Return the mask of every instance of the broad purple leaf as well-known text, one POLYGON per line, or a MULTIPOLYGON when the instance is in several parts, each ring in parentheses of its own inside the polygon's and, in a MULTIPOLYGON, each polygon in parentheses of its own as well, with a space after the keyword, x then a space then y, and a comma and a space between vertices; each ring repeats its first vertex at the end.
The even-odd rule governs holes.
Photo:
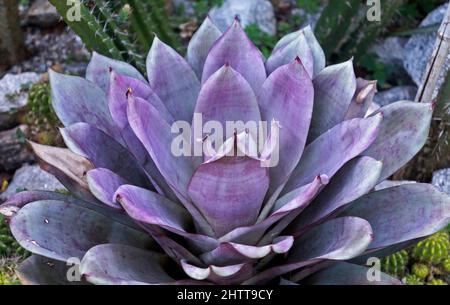
POLYGON ((364 252, 372 241, 372 230, 369 223, 364 219, 353 217, 344 217, 331 220, 315 227, 308 231, 297 240, 291 250, 287 259, 283 265, 272 267, 262 272, 246 282, 246 284, 255 284, 264 282, 291 271, 317 263, 326 260, 344 261, 355 257, 364 252))
POLYGON ((313 180, 314 177, 320 174, 324 174, 331 178, 346 163, 368 148, 376 139, 383 116, 380 114, 370 118, 362 119, 355 119, 343 122, 330 130, 321 136, 312 143, 307 146, 299 163, 295 169, 286 186, 282 193, 287 193, 313 180))
POLYGON ((130 217, 143 224, 156 225, 176 234, 180 235, 191 241, 195 246, 205 252, 217 247, 217 241, 210 237, 197 234, 189 233, 189 230, 193 229, 192 220, 190 215, 184 208, 177 204, 172 202, 164 197, 148 190, 129 185, 123 185, 117 191, 114 196, 116 201, 120 203, 130 217))
POLYGON ((196 221, 205 232, 212 233, 209 225, 197 209, 193 206, 188 197, 187 193, 188 185, 194 171, 194 166, 193 161, 190 157, 176 156, 172 153, 171 148, 174 136, 171 132, 171 127, 159 114, 159 113, 151 104, 137 100, 130 100, 127 111, 129 122, 135 134, 140 140, 151 156, 157 167, 171 188, 196 221))
POLYGON ((80 267, 80 272, 88 282, 98 285, 139 285, 166 284, 173 283, 176 281, 164 271, 164 266, 167 262, 167 256, 154 252, 120 244, 102 244, 94 247, 87 252, 83 258, 80 267))
POLYGON ((314 77, 314 63, 312 51, 303 32, 299 31, 295 38, 290 42, 286 45, 273 52, 271 56, 267 60, 265 64, 266 69, 268 75, 280 67, 287 64, 291 63, 295 58, 299 58, 308 74, 311 79, 314 77))
POLYGON ((220 237, 238 227, 252 225, 256 220, 269 184, 268 169, 261 166, 261 161, 246 157, 225 157, 217 161, 210 163, 200 165, 195 172, 189 185, 189 195, 195 205, 201 212, 212 226, 216 236, 220 237))
POLYGON ((50 70, 49 74, 52 91, 52 105, 60 121, 66 126, 81 122, 87 123, 97 127, 116 139, 120 139, 120 135, 117 127, 112 119, 107 102, 106 93, 93 83, 80 77, 64 75, 50 70))
POLYGON ((195 73, 186 61, 174 50, 156 37, 155 37, 147 58, 147 72, 150 85, 154 91, 160 98, 169 112, 175 120, 191 121, 200 88, 200 83, 195 73))
POLYGON ((33 253, 57 260, 65 262, 72 257, 82 258, 89 249, 98 244, 109 243, 121 243, 145 248, 151 245, 151 240, 148 235, 130 228, 98 213, 84 207, 60 201, 50 201, 37 201, 29 204, 22 208, 11 220, 11 231, 22 247, 33 253))
POLYGON ((86 79, 94 83, 101 88, 104 92, 108 92, 108 89, 110 81, 110 71, 113 70, 120 74, 128 76, 145 82, 145 79, 139 71, 128 63, 112 59, 95 52, 93 54, 86 71, 86 79))
POLYGON ((362 154, 374 158, 383 162, 383 169, 380 178, 380 182, 384 180, 393 174, 403 166, 418 153, 425 143, 428 136, 434 105, 427 103, 420 103, 401 101, 381 108, 376 114, 381 113, 384 117, 377 140, 362 154))
MULTIPOLYGON (((202 118, 205 123, 214 120, 220 122, 225 130, 227 121, 235 122, 240 121, 245 123, 250 122, 255 122, 257 123, 261 121, 260 113, 256 97, 248 82, 243 78, 241 74, 226 64, 210 77, 201 89, 195 111, 202 114, 202 118)), ((237 134, 245 130, 243 128, 235 130, 237 134)), ((256 138, 256 134, 251 135, 256 138)))
POLYGON ((288 178, 298 163, 303 152, 307 138, 311 120, 314 98, 314 90, 312 82, 299 59, 279 68, 269 76, 262 88, 258 101, 260 107, 262 120, 268 122, 274 120, 278 122, 281 126, 279 138, 279 162, 277 166, 270 168, 270 186, 268 195, 277 194, 278 189, 286 183, 288 178))
POLYGON ((199 28, 192 37, 188 45, 186 58, 188 62, 191 66, 197 75, 198 79, 201 79, 204 65, 205 61, 210 50, 213 45, 216 41, 223 33, 218 29, 209 16, 207 16, 199 28))
POLYGON ((370 274, 370 268, 344 262, 340 262, 332 266, 314 274, 303 281, 302 284, 311 285, 401 285, 401 281, 386 274, 380 271, 380 279, 371 281, 369 279, 368 274, 370 274))
POLYGON ((368 251, 370 251, 397 244, 410 240, 428 236, 444 228, 450 221, 450 198, 445 194, 441 192, 431 185, 418 183, 414 184, 408 184, 385 189, 365 195, 352 203, 341 215, 361 217, 367 220, 371 225, 373 229, 375 238, 368 251))
POLYGON ((315 96, 313 114, 308 142, 312 142, 321 135, 340 123, 344 120, 356 90, 356 79, 353 67, 353 60, 348 61, 340 64, 329 66, 323 70, 315 77, 314 82, 315 96))
POLYGON ((347 120, 355 118, 361 118, 365 117, 369 109, 372 104, 374 96, 377 91, 377 81, 368 81, 358 77, 356 91, 354 96, 347 111, 345 118, 347 120))
POLYGON ((212 75, 225 65, 229 65, 243 76, 257 95, 266 78, 266 73, 262 54, 255 46, 247 36, 237 19, 229 28, 216 42, 211 49, 206 59, 202 76, 202 84, 205 84, 212 75))
POLYGON ((67 146, 73 152, 90 160, 96 167, 107 168, 129 182, 139 186, 145 186, 152 187, 144 171, 135 158, 119 143, 105 133, 93 126, 85 123, 80 123, 61 129, 61 133, 67 146))
POLYGON ((378 181, 382 168, 382 163, 369 157, 360 157, 354 159, 349 162, 339 170, 331 181, 319 195, 312 204, 307 207, 299 216, 290 227, 290 231, 296 236, 307 227, 318 223, 334 215, 351 202, 368 193, 374 188, 378 181))
MULTIPOLYGON (((281 219, 285 219, 293 213, 301 212, 312 201, 322 188, 322 187, 328 183, 328 178, 325 176, 318 176, 309 184, 291 192, 281 198, 276 202, 276 206, 270 216, 258 223, 247 227, 241 227, 237 228, 220 238, 220 242, 227 242, 231 241, 236 243, 251 244, 256 244, 268 229, 278 221, 281 219)), ((271 241, 275 237, 270 234, 266 234, 266 239, 271 241)))
POLYGON ((318 41, 314 34, 314 33, 309 25, 304 28, 300 30, 286 35, 280 39, 277 43, 274 48, 273 53, 283 48, 289 44, 293 41, 298 38, 298 36, 302 34, 304 35, 309 46, 311 50, 314 62, 314 78, 318 74, 325 68, 326 62, 325 54, 318 41))
POLYGON ((122 185, 126 184, 126 181, 124 179, 108 169, 102 168, 95 168, 97 169, 90 170, 87 174, 87 180, 91 193, 98 199, 102 202, 111 207, 117 209, 121 209, 121 206, 115 202, 114 198, 114 194, 118 188, 122 185))
POLYGON ((15 271, 22 285, 84 285, 89 284, 83 279, 80 281, 68 281, 67 275, 71 266, 68 266, 67 263, 54 260, 36 255, 32 255, 22 262, 15 271))

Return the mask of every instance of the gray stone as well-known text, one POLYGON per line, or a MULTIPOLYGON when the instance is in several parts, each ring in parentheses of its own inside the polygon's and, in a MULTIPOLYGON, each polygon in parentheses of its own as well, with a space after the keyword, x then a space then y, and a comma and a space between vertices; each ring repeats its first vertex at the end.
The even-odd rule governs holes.
POLYGON ((382 107, 395 102, 404 100, 413 101, 417 93, 417 87, 411 86, 398 86, 388 90, 382 91, 376 94, 373 101, 382 107))
POLYGON ((15 75, 11 74, 6 74, 0 81, 0 130, 8 128, 16 118, 16 112, 25 106, 27 103, 28 94, 24 88, 39 80, 39 75, 33 72, 28 72, 15 75))
POLYGON ((432 184, 435 186, 440 190, 445 193, 450 194, 450 168, 445 169, 439 170, 433 173, 432 184))
POLYGON ((311 13, 301 8, 294 8, 296 9, 292 9, 291 14, 294 16, 299 16, 301 19, 302 23, 299 28, 302 28, 309 25, 314 29, 320 17, 322 9, 315 13, 311 13))
POLYGON ((39 190, 54 191, 56 190, 65 189, 63 185, 52 175, 44 171, 37 165, 32 165, 24 164, 21 168, 17 170, 11 182, 5 192, 0 195, 0 200, 7 200, 11 196, 17 193, 17 191, 30 190, 28 191, 39 190))
POLYGON ((418 183, 416 181, 402 180, 400 181, 386 180, 382 182, 375 187, 375 191, 378 191, 384 189, 398 186, 402 185, 418 183))
MULTIPOLYGON (((417 85, 420 86, 428 61, 430 58, 434 49, 437 36, 437 31, 425 34, 416 34, 409 39, 405 47, 406 52, 405 53, 404 63, 403 63, 406 70, 417 85)), ((444 4, 432 12, 424 19, 420 25, 420 27, 424 27, 432 25, 440 25, 446 12, 448 4, 444 4)), ((450 63, 450 55, 449 53, 447 63, 450 63)))
POLYGON ((47 0, 36 0, 29 9, 27 15, 27 20, 28 24, 36 25, 42 27, 51 27, 57 24, 61 19, 61 18, 55 7, 47 0))
POLYGON ((393 65, 403 67, 403 63, 405 54, 405 46, 408 40, 407 38, 399 37, 389 37, 378 43, 371 49, 371 52, 375 53, 380 60, 382 62, 389 65, 393 65))
POLYGON ((27 147, 25 139, 29 134, 29 129, 26 125, 22 125, 17 127, 10 130, 0 132, 0 171, 6 171, 10 172, 20 167, 23 163, 30 162, 34 161, 34 155, 27 147))
POLYGON ((241 21, 242 26, 245 27, 251 24, 257 24, 261 30, 271 35, 276 35, 276 22, 274 9, 270 1, 266 0, 225 0, 222 6, 212 8, 209 13, 210 16, 217 26, 224 32, 232 23, 235 16, 238 16, 241 21))

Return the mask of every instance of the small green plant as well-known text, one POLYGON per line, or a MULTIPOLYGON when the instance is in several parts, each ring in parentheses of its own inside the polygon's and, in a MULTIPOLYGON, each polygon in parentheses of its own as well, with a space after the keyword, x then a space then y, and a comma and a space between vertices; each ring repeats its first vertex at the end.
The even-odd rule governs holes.
POLYGON ((308 12, 312 13, 316 13, 319 9, 320 8, 319 3, 317 0, 297 0, 297 5, 298 7, 303 9, 308 12))
POLYGON ((442 267, 445 272, 450 274, 450 255, 449 257, 445 258, 442 263, 442 267))
POLYGON ((381 261, 381 267, 382 271, 398 277, 401 277, 405 273, 408 262, 408 254, 406 250, 403 250, 386 257, 384 257, 381 261))
POLYGON ((412 255, 417 261, 428 264, 433 264, 437 265, 444 259, 448 256, 448 252, 450 248, 450 244, 449 237, 448 233, 444 232, 439 232, 424 240, 418 243, 412 250, 412 255))
POLYGON ((17 242, 12 236, 8 226, 7 225, 3 216, 0 216, 0 257, 28 257, 28 252, 20 246, 17 242))
POLYGON ((387 83, 388 79, 392 74, 393 70, 392 66, 384 64, 385 63, 381 62, 375 54, 370 53, 363 56, 360 61, 360 65, 366 70, 370 76, 369 78, 377 80, 378 84, 382 87, 387 83))
POLYGON ((404 283, 408 285, 424 285, 424 280, 419 277, 413 274, 408 274, 404 279, 404 283))
POLYGON ((246 32, 248 36, 253 42, 261 51, 267 59, 273 49, 278 40, 276 36, 273 36, 261 30, 257 24, 249 24, 245 29, 246 32))
POLYGON ((418 264, 414 264, 411 269, 412 273, 413 274, 421 279, 424 279, 429 275, 430 271, 428 266, 424 264, 416 263, 418 264))
POLYGON ((193 3, 193 7, 195 16, 198 20, 203 20, 211 8, 216 6, 219 7, 223 4, 224 0, 198 0, 193 3))
POLYGON ((427 281, 427 285, 438 285, 436 286, 443 285, 448 285, 448 283, 447 283, 441 279, 434 279, 430 280, 428 283, 427 281))
POLYGON ((15 270, 20 260, 19 258, 0 258, 0 285, 20 285, 19 279, 15 273, 15 270))

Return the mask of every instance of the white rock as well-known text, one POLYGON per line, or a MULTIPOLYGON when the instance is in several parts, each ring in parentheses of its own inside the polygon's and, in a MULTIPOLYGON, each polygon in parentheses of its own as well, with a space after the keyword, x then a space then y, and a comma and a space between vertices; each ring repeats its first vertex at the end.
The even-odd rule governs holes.
POLYGON ((59 22, 61 18, 55 7, 47 0, 36 0, 29 9, 27 14, 28 22, 29 24, 36 25, 42 27, 49 27, 53 26, 59 22))
POLYGON ((439 170, 433 173, 432 184, 442 191, 448 194, 450 194, 450 168, 445 169, 439 170))
POLYGON ((10 184, 4 193, 0 194, 0 200, 6 200, 11 196, 17 193, 17 191, 24 190, 32 191, 33 190, 40 190, 53 191, 59 189, 65 189, 63 185, 52 175, 44 171, 37 165, 31 165, 25 164, 18 170, 16 172, 10 184))
POLYGON ((404 100, 413 101, 417 93, 417 87, 411 86, 397 86, 399 87, 394 87, 388 90, 382 91, 377 93, 374 98, 374 102, 382 107, 395 102, 404 100))
POLYGON ((271 35, 276 35, 276 22, 274 9, 270 1, 266 0, 225 0, 222 6, 212 8, 209 13, 209 15, 221 31, 225 31, 233 22, 235 16, 238 16, 241 21, 242 26, 245 27, 251 24, 257 24, 261 30, 271 35))

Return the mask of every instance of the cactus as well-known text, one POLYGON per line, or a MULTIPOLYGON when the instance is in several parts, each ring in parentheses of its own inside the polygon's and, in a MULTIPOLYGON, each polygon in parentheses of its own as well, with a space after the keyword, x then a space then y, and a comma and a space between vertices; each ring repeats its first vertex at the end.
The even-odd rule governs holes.
POLYGON ((427 285, 447 285, 449 284, 444 281, 440 279, 432 279, 431 281, 427 282, 427 285))
POLYGON ((429 275, 430 271, 428 265, 418 263, 413 265, 411 270, 414 275, 421 279, 424 279, 429 275))
POLYGON ((442 263, 441 264, 443 269, 446 273, 450 273, 450 256, 446 258, 442 261, 442 263))
POLYGON ((415 245, 412 251, 412 255, 417 261, 428 264, 439 264, 442 260, 448 256, 448 252, 450 248, 450 244, 449 237, 448 233, 444 232, 439 232, 424 240, 415 245))
POLYGON ((119 60, 126 61, 136 66, 141 72, 145 73, 145 56, 149 49, 154 37, 154 32, 162 40, 176 48, 179 46, 178 40, 171 28, 167 13, 165 9, 166 5, 164 0, 110 0, 112 1, 101 0, 95 1, 83 0, 80 6, 81 21, 74 21, 70 17, 70 13, 73 5, 67 5, 65 1, 55 0, 50 0, 64 19, 68 25, 81 38, 88 48, 106 56, 119 60))
POLYGON ((408 263, 408 253, 404 250, 401 251, 393 254, 389 256, 385 257, 381 260, 381 265, 382 271, 390 274, 396 276, 401 277, 404 273, 406 269, 406 267, 408 263))
POLYGON ((417 276, 413 274, 408 274, 403 280, 405 284, 410 285, 424 285, 424 281, 422 279, 417 276))

